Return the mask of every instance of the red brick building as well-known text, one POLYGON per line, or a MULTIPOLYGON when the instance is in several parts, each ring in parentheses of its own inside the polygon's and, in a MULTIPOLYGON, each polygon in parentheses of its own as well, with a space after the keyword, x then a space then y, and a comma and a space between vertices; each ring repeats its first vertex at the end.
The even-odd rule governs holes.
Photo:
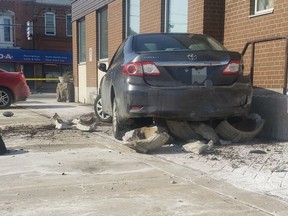
POLYGON ((223 33, 225 1, 219 0, 215 5, 215 1, 177 0, 100 0, 95 1, 91 0, 73 0, 72 5, 73 53, 73 66, 76 101, 85 102, 93 102, 93 97, 97 94, 97 90, 102 74, 97 68, 98 62, 106 62, 108 63, 117 48, 124 38, 131 34, 139 33, 162 32, 195 32, 208 34, 223 42, 224 32, 223 33))
POLYGON ((92 103, 97 91, 102 74, 96 67, 99 62, 108 62, 123 39, 131 34, 140 33, 163 32, 187 32, 208 34, 222 43, 229 49, 241 52, 247 42, 268 38, 270 42, 252 43, 248 48, 244 56, 246 73, 250 73, 251 63, 253 63, 253 80, 255 86, 274 89, 278 91, 286 90, 285 59, 285 38, 288 34, 288 24, 285 20, 287 16, 288 4, 281 0, 245 0, 239 1, 227 0, 124 0, 73 0, 72 6, 73 52, 73 66, 76 101, 92 103), (255 48, 254 53, 250 51, 253 44, 255 48))
POLYGON ((0 67, 8 71, 23 71, 32 90, 55 91, 55 87, 57 82, 56 78, 67 71, 72 71, 72 34, 71 11, 71 0, 58 1, 54 0, 0 0, 0 67))
MULTIPOLYGON (((241 51, 246 43, 250 41, 255 42, 258 40, 267 39, 269 40, 255 43, 254 82, 254 86, 256 86, 281 91, 286 88, 287 73, 286 64, 287 55, 285 57, 286 43, 286 38, 288 35, 288 23, 287 21, 288 15, 287 11, 288 7, 287 1, 277 0, 250 0, 240 1, 226 0, 225 11, 224 44, 229 49, 241 51)), ((249 72, 249 68, 251 64, 251 46, 250 44, 245 55, 245 60, 246 72, 249 72)))

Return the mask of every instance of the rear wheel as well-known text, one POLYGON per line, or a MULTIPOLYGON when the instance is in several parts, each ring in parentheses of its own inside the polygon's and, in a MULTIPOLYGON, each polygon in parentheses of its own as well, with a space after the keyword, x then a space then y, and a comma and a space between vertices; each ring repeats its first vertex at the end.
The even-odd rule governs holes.
POLYGON ((0 88, 0 109, 4 109, 10 107, 10 106, 12 102, 12 96, 11 92, 7 89, 3 88, 0 88))
POLYGON ((116 100, 114 97, 113 104, 112 121, 112 128, 114 137, 119 140, 122 140, 122 138, 124 134, 124 128, 123 124, 120 124, 119 122, 118 109, 116 101, 116 100))
POLYGON ((102 121, 100 122, 104 122, 111 123, 112 121, 112 116, 109 115, 103 112, 102 102, 101 95, 97 95, 97 96, 94 103, 94 108, 95 114, 98 120, 102 121))

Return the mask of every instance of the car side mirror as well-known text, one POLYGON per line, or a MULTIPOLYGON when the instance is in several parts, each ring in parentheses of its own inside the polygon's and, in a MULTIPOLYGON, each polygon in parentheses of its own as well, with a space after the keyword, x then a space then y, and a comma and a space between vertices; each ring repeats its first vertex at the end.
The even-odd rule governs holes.
POLYGON ((107 72, 107 67, 105 63, 99 63, 98 65, 98 69, 104 72, 107 72))

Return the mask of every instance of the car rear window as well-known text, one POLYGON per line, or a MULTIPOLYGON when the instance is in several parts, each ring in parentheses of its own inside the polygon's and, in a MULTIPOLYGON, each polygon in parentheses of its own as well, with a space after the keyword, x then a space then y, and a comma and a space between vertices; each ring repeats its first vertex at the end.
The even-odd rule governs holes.
POLYGON ((219 42, 212 38, 206 35, 188 34, 161 34, 157 35, 136 35, 133 41, 133 49, 135 52, 164 51, 188 50, 198 51, 199 50, 215 50, 222 51, 226 50, 219 42))

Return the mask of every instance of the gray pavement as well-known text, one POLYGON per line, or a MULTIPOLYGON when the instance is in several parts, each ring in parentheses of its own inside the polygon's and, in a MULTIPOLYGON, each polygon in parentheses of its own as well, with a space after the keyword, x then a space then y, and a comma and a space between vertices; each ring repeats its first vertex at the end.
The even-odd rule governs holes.
MULTIPOLYGON (((208 155, 203 157, 186 153, 174 145, 163 148, 151 155, 139 154, 124 146, 105 133, 100 132, 86 133, 80 131, 70 130, 61 131, 39 128, 51 124, 49 119, 55 112, 65 119, 73 119, 89 112, 93 112, 93 106, 74 103, 58 103, 54 94, 33 95, 25 102, 18 103, 9 110, 14 112, 14 116, 9 118, 1 116, 2 110, 0 110, 0 130, 6 128, 3 134, 3 139, 10 153, 0 157, 1 168, 0 181, 3 186, 0 190, 0 215, 106 215, 150 215, 168 216, 181 215, 288 215, 288 204, 286 199, 259 191, 254 191, 249 187, 245 188, 245 184, 252 179, 257 179, 254 173, 250 179, 249 171, 255 166, 260 179, 262 170, 266 169, 263 162, 262 168, 258 167, 262 160, 252 158, 246 169, 242 169, 241 157, 246 158, 248 154, 241 155, 238 151, 240 157, 225 157, 220 154, 216 161, 208 155), (243 184, 235 184, 236 178, 241 179, 241 175, 246 179, 243 184), (24 125, 27 130, 12 128, 16 125, 24 125), (229 161, 235 162, 239 169, 232 165, 229 161), (11 126, 11 131, 7 131, 7 126, 11 126)), ((282 183, 280 188, 273 188, 286 192, 287 187, 286 172, 281 172, 282 183)), ((235 146, 226 147, 224 153, 236 154, 239 149, 235 146)), ((263 158, 264 162, 270 160, 263 158)))

